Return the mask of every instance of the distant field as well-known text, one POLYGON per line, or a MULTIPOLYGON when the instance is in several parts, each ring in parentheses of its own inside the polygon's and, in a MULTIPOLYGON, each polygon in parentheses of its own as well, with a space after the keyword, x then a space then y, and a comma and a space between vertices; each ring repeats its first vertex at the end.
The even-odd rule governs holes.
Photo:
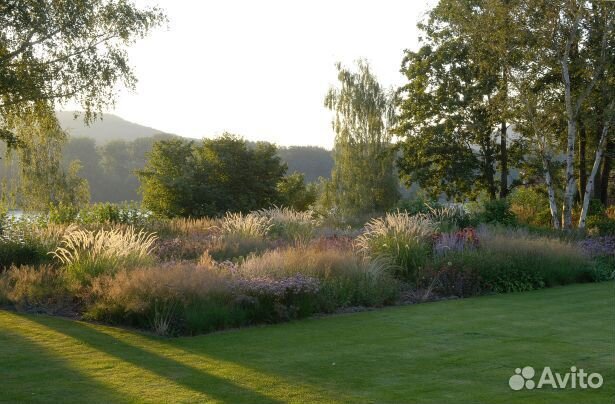
POLYGON ((484 297, 392 308, 361 313, 310 319, 296 322, 195 337, 164 339, 129 331, 53 317, 29 315, 0 311, 0 402, 213 402, 246 403, 318 402, 361 403, 612 403, 615 396, 615 292, 613 283, 576 285, 532 292, 484 297), (515 368, 529 366, 541 369, 546 366, 561 372, 574 365, 588 371, 601 373, 606 383, 599 390, 537 390, 513 392, 507 384, 515 368))

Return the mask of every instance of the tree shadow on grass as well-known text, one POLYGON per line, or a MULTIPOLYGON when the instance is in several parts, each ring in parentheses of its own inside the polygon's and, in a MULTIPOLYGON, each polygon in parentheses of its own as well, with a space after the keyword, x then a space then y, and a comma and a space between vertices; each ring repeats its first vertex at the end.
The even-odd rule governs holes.
POLYGON ((125 396, 105 385, 93 379, 73 366, 59 355, 50 353, 46 348, 7 328, 0 327, 0 378, 2 386, 0 390, 0 402, 12 403, 19 402, 61 402, 120 403, 129 402, 125 396))
MULTIPOLYGON (((75 339, 87 346, 132 364, 194 391, 224 402, 268 403, 273 404, 282 402, 237 385, 226 379, 206 373, 167 357, 162 356, 123 341, 109 334, 100 332, 94 328, 79 322, 69 322, 55 319, 45 316, 22 316, 25 318, 57 332, 75 339)), ((153 337, 147 337, 142 335, 140 338, 155 340, 153 337)), ((139 380, 132 380, 127 383, 139 383, 139 380)))

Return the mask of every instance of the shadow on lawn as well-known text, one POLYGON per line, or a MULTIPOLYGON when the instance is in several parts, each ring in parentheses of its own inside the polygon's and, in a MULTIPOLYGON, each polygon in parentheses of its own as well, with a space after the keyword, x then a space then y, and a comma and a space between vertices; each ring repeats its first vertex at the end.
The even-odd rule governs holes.
POLYGON ((65 393, 60 398, 63 402, 78 401, 84 402, 121 403, 128 402, 125 396, 105 385, 96 381, 70 364, 64 359, 58 355, 49 353, 45 347, 24 337, 18 333, 0 327, 0 355, 3 359, 0 368, 0 377, 3 387, 0 402, 50 402, 58 399, 58 386, 65 393), (28 371, 14 371, 22 366, 22 362, 29 362, 28 371), (62 375, 62 382, 56 378, 50 379, 49 374, 62 375))
MULTIPOLYGON (((269 403, 273 404, 282 402, 236 384, 224 378, 218 377, 190 366, 141 348, 123 341, 109 334, 101 332, 90 326, 77 322, 54 321, 54 319, 44 316, 21 316, 24 318, 35 322, 42 326, 75 339, 92 348, 132 364, 140 368, 146 369, 160 376, 183 386, 193 391, 199 392, 218 400, 225 402, 269 403)), ((148 341, 156 342, 154 338, 142 335, 138 336, 148 341)), ((138 380, 129 382, 139 383, 138 380)))

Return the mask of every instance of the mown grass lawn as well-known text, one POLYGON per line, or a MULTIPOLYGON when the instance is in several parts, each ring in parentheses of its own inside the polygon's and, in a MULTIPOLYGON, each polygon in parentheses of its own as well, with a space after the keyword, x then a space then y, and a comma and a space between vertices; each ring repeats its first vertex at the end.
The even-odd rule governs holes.
POLYGON ((25 315, 0 310, 0 402, 211 402, 246 403, 318 402, 437 403, 613 403, 615 398, 615 290, 613 282, 570 286, 533 292, 493 296, 392 308, 362 313, 316 318, 290 323, 194 337, 163 339, 115 328, 45 316, 25 315), (548 365, 555 371, 564 372, 572 365, 603 374, 605 383, 599 390, 537 390, 513 392, 507 383, 515 368, 528 365, 541 369, 548 365))

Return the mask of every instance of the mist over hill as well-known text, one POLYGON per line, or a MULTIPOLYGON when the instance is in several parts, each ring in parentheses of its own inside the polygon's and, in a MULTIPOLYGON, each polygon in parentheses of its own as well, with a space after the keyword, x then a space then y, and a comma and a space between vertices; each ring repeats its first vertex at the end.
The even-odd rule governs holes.
MULTIPOLYGON (((79 160, 82 167, 80 175, 89 181, 92 202, 116 202, 128 200, 141 200, 138 192, 139 182, 134 172, 144 167, 147 160, 147 156, 155 141, 171 138, 178 135, 167 134, 160 130, 131 122, 112 114, 105 114, 89 126, 84 124, 82 114, 75 119, 75 112, 58 110, 57 114, 61 127, 70 134, 69 142, 64 146, 63 159, 66 168, 71 161, 79 160)), ((309 146, 278 147, 278 155, 288 166, 288 174, 295 172, 303 173, 307 182, 317 181, 319 177, 329 178, 334 164, 331 151, 321 147, 309 146)), ((0 177, 7 174, 0 169, 0 177)), ((250 146, 256 143, 248 141, 250 146)))
POLYGON ((164 131, 131 122, 112 114, 103 114, 101 119, 96 120, 88 126, 84 123, 82 113, 75 118, 75 111, 57 111, 56 114, 61 127, 74 138, 84 137, 94 139, 97 145, 102 145, 114 140, 133 141, 139 138, 148 137, 164 133, 164 131))

